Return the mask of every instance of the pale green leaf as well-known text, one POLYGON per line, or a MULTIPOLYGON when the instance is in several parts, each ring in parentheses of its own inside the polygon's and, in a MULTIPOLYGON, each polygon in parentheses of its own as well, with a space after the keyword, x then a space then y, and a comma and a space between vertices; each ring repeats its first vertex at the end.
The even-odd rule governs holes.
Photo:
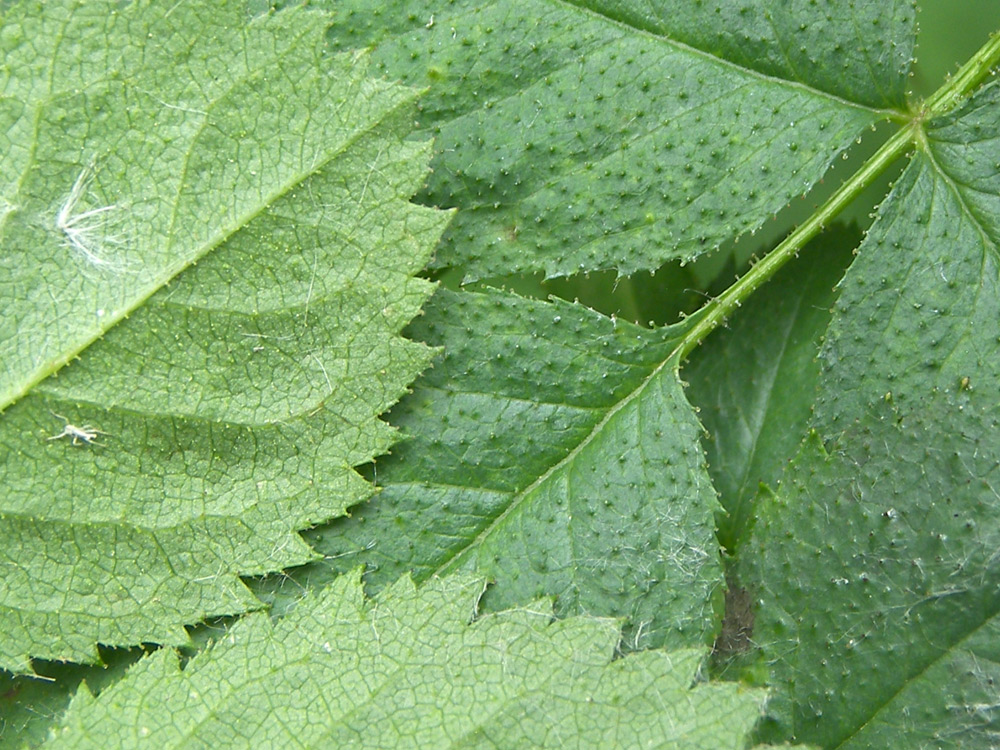
POLYGON ((350 469, 388 448, 393 432, 377 419, 428 360, 427 350, 397 335, 429 294, 430 284, 411 278, 425 263, 447 217, 406 203, 425 175, 429 146, 401 141, 410 124, 413 91, 366 79, 366 58, 325 54, 326 14, 298 9, 247 21, 240 3, 219 4, 110 3, 18 5, 3 20, 2 192, 7 202, 0 257, 0 388, 8 405, 0 421, 0 667, 27 672, 30 658, 93 661, 97 644, 185 643, 187 624, 260 606, 237 576, 278 570, 316 557, 296 532, 337 515, 369 494, 369 485, 350 469), (78 356, 54 378, 39 380, 78 356))
MULTIPOLYGON (((445 354, 390 416, 410 438, 396 448, 392 457, 378 462, 377 481, 384 488, 372 502, 351 510, 351 518, 311 532, 308 538, 327 559, 291 575, 308 586, 364 561, 373 569, 369 581, 376 589, 411 571, 419 581, 454 568, 474 571, 495 581, 485 600, 490 608, 520 605, 540 595, 555 595, 558 612, 627 617, 629 643, 636 647, 663 643, 686 646, 710 643, 716 630, 723 574, 713 526, 717 503, 697 441, 702 431, 682 392, 674 354, 677 329, 646 330, 569 303, 530 301, 508 293, 439 292, 411 331, 416 338, 444 347, 445 354)), ((284 579, 275 582, 286 595, 295 595, 298 588, 284 579)))
POLYGON ((0 750, 21 750, 25 748, 36 748, 48 738, 50 727, 66 709, 72 697, 86 680, 87 688, 96 692, 122 678, 127 667, 136 662, 143 654, 140 648, 129 650, 103 651, 101 665, 82 665, 74 663, 35 663, 36 673, 29 675, 15 675, 0 670, 0 750), (40 679, 39 671, 45 673, 40 679))
POLYGON ((165 649, 133 666, 126 679, 94 697, 86 690, 79 692, 46 748, 178 747, 425 748, 574 748, 621 747, 742 749, 758 716, 764 693, 730 684, 694 684, 703 653, 698 650, 650 651, 614 660, 619 634, 614 621, 580 617, 555 622, 546 602, 473 620, 483 583, 453 576, 415 588, 404 578, 373 601, 364 599, 358 575, 350 575, 305 598, 290 614, 276 622, 259 613, 242 619, 219 641, 180 668, 175 653, 165 649))
POLYGON ((12 402, 128 314, 183 268, 195 262, 316 171, 413 95, 409 91, 368 82, 364 66, 321 60, 325 15, 295 10, 245 25, 240 2, 216 5, 141 3, 119 12, 116 2, 72 3, 67 0, 36 7, 34 3, 17 4, 3 20, 0 132, 4 243, 0 358, 4 363, 0 408, 12 402))
POLYGON ((919 151, 886 202, 845 279, 823 356, 824 370, 814 424, 816 430, 787 473, 780 493, 762 512, 746 556, 761 601, 755 634, 772 666, 777 695, 772 707, 777 734, 840 748, 900 747, 983 748, 995 746, 1000 724, 1000 448, 996 435, 1000 420, 1000 221, 1000 86, 993 83, 951 116, 926 125, 927 149, 919 151))
POLYGON ((436 263, 460 267, 470 280, 532 270, 554 276, 611 268, 622 274, 658 267, 668 259, 690 259, 750 230, 815 184, 838 153, 892 108, 902 109, 916 15, 911 2, 854 3, 848 8, 832 2, 623 2, 553 3, 542 0, 449 3, 353 0, 333 3, 338 19, 331 31, 333 44, 349 48, 371 44, 375 59, 390 77, 431 88, 421 107, 420 125, 435 136, 439 151, 423 201, 461 209, 436 256, 436 263))

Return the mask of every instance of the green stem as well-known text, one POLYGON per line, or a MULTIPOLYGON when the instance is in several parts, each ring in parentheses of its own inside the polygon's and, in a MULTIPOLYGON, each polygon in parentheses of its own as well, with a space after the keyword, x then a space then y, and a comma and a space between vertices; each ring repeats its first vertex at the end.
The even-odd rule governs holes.
POLYGON ((695 316, 698 320, 683 337, 676 351, 681 361, 712 331, 724 322, 727 317, 792 258, 887 168, 895 160, 913 146, 914 134, 911 127, 901 129, 892 137, 856 172, 802 224, 791 233, 772 251, 757 263, 743 276, 718 297, 706 304, 695 316))
POLYGON ((995 74, 994 68, 1000 61, 1000 32, 996 32, 963 66, 957 73, 924 102, 919 115, 892 137, 815 212, 775 248, 721 295, 704 306, 693 317, 697 320, 683 337, 675 353, 681 361, 755 291, 793 257, 892 163, 914 144, 923 142, 922 121, 928 117, 940 115, 954 108, 989 76, 995 74))
POLYGON ((922 109, 926 116, 937 116, 951 110, 978 87, 984 79, 994 73, 993 69, 1000 61, 1000 32, 995 32, 985 44, 962 66, 956 75, 951 78, 924 102, 922 109))

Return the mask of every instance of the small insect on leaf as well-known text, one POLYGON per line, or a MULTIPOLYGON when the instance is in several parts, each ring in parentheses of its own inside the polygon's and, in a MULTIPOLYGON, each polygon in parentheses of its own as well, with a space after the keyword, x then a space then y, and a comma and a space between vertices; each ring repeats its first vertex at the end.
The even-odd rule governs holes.
POLYGON ((61 433, 45 438, 49 441, 56 440, 66 437, 70 437, 73 445, 79 445, 81 442, 94 445, 103 446, 104 444, 96 441, 96 437, 101 434, 108 434, 89 425, 78 426, 71 424, 67 418, 52 411, 53 416, 57 417, 65 423, 61 433))

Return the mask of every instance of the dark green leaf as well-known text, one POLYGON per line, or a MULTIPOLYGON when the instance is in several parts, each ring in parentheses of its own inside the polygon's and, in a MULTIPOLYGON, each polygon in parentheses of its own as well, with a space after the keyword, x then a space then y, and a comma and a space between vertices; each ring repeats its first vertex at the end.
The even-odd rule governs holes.
POLYGON ((824 368, 813 436, 787 473, 778 497, 762 511, 747 556, 761 600, 755 635, 773 666, 777 698, 772 704, 778 734, 841 748, 900 747, 990 747, 1000 729, 1000 512, 1000 340, 997 322, 1000 318, 1000 171, 999 85, 983 90, 954 116, 928 124, 928 147, 919 153, 889 197, 845 280, 823 356, 824 368))
POLYGON ((465 1, 448 4, 358 0, 336 4, 337 22, 331 31, 333 44, 347 48, 370 44, 388 76, 431 89, 422 104, 421 126, 435 135, 439 152, 424 199, 429 204, 461 208, 437 255, 437 263, 461 267, 469 279, 540 270, 550 277, 611 268, 623 274, 657 267, 669 259, 691 259, 757 227, 795 196, 805 192, 861 131, 888 114, 881 106, 900 106, 913 42, 914 12, 910 3, 855 4, 831 25, 827 7, 801 1, 785 9, 766 2, 649 4, 634 2, 554 5, 543 0, 485 4, 465 1))
POLYGON ((397 448, 390 460, 378 462, 377 480, 384 488, 373 502, 352 511, 352 518, 315 532, 309 539, 329 559, 294 576, 310 584, 364 561, 374 569, 369 579, 377 588, 412 570, 419 581, 451 569, 473 570, 497 581, 485 600, 491 608, 522 604, 540 595, 556 595, 558 612, 625 616, 633 646, 656 644, 688 645, 710 643, 718 623, 715 611, 721 591, 721 565, 713 528, 717 504, 697 441, 701 430, 683 394, 676 372, 674 329, 651 331, 563 302, 540 303, 497 292, 485 294, 439 292, 413 331, 414 336, 445 348, 445 354, 391 417, 412 438, 397 448))
POLYGON ((732 317, 726 329, 717 332, 692 354, 682 370, 688 395, 708 433, 706 448, 709 470, 725 512, 718 520, 720 542, 734 553, 754 516, 752 504, 760 483, 776 484, 790 456, 794 455, 811 415, 819 369, 818 356, 820 339, 827 326, 835 297, 833 280, 842 275, 860 238, 858 231, 839 228, 810 243, 804 257, 791 263, 732 317))

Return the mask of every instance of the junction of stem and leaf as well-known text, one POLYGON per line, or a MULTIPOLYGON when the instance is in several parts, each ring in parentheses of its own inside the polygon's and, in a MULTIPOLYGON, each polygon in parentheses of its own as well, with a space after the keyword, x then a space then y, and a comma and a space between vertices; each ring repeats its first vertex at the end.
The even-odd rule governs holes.
POLYGON ((959 71, 926 100, 916 107, 903 126, 891 137, 804 222, 794 229, 787 237, 724 292, 707 303, 690 317, 691 326, 681 340, 676 351, 680 363, 710 333, 725 322, 726 318, 791 259, 795 256, 898 158, 914 148, 926 149, 923 122, 953 110, 979 87, 985 79, 996 74, 995 67, 1000 61, 1000 33, 995 33, 962 67, 959 71))

